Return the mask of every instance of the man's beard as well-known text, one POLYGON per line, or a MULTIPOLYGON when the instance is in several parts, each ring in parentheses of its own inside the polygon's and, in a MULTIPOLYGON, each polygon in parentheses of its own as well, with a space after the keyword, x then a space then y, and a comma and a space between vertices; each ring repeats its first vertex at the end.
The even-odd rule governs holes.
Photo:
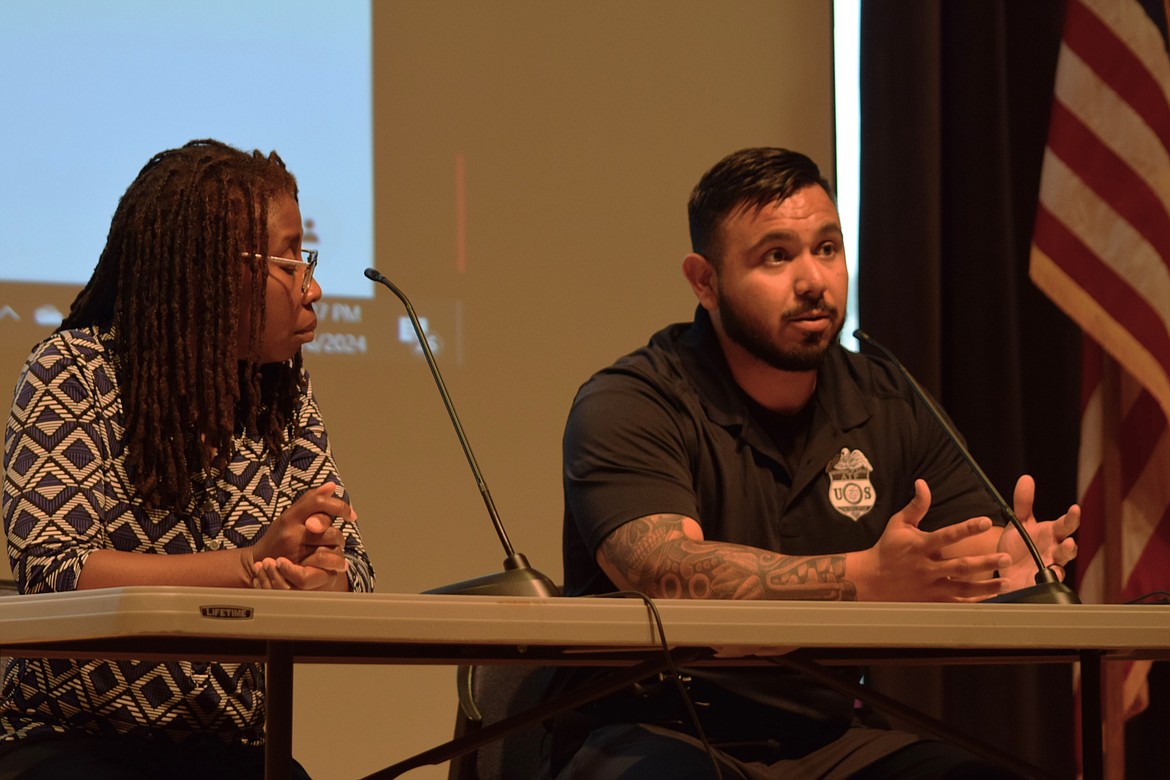
POLYGON ((718 296, 720 318, 725 335, 756 358, 774 368, 790 372, 816 371, 823 363, 831 346, 835 343, 844 322, 838 319, 838 310, 821 299, 785 313, 783 317, 788 318, 812 312, 823 312, 837 323, 831 337, 822 343, 820 334, 809 334, 806 344, 793 348, 785 349, 776 345, 773 340, 773 333, 764 325, 741 316, 720 289, 718 296))

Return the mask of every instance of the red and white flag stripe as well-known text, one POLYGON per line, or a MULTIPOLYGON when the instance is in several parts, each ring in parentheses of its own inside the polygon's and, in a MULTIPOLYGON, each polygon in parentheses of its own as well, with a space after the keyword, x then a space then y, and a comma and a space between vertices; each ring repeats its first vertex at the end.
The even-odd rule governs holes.
MULTIPOLYGON (((1170 378, 1170 57, 1167 53, 1167 10, 1162 0, 1068 0, 1031 255, 1030 274, 1035 283, 1083 329, 1086 334, 1079 481, 1084 520, 1078 538, 1078 591, 1083 601, 1128 600, 1156 590, 1170 589, 1170 378), (1105 506, 1104 452, 1116 446, 1119 506, 1105 506), (1105 354, 1122 369, 1111 405, 1103 390, 1105 354), (1114 552, 1118 571, 1106 570, 1106 523, 1119 530, 1120 550, 1114 552)), ((1127 681, 1127 711, 1141 707, 1146 666, 1137 665, 1127 681)))
POLYGON ((1170 65, 1163 33, 1138 2, 1131 0, 1073 0, 1068 3, 1034 237, 1031 274, 1037 284, 1150 391, 1166 416, 1170 416, 1170 117, 1170 65))

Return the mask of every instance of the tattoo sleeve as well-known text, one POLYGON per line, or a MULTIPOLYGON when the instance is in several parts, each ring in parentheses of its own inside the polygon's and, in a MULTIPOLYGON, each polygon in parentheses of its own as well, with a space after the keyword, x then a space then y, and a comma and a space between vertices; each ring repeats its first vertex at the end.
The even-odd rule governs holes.
POLYGON ((655 598, 728 599, 765 599, 781 597, 783 587, 796 584, 839 583, 845 581, 845 556, 841 554, 810 556, 790 556, 732 543, 693 540, 685 535, 682 515, 664 514, 642 517, 622 525, 603 541, 600 552, 609 565, 621 573, 631 586, 655 598))

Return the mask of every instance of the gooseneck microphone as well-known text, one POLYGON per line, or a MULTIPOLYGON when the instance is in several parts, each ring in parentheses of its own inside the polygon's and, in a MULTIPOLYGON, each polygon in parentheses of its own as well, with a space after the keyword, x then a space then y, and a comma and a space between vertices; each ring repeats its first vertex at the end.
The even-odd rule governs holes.
POLYGON ((428 590, 426 593, 474 595, 514 595, 547 597, 559 595, 559 589, 547 576, 532 568, 524 555, 514 550, 455 410, 421 324, 408 298, 401 290, 375 269, 368 268, 363 272, 367 278, 386 287, 403 303, 415 333, 472 472, 496 532, 505 552, 504 571, 428 590))
POLYGON ((990 602, 1013 602, 1065 604, 1081 604, 1080 600, 1073 590, 1058 579, 1057 575, 1045 564, 1030 535, 1015 513, 965 447, 958 434, 905 366, 885 347, 860 330, 855 330, 853 334, 856 338, 875 348, 888 358, 908 383, 914 393, 923 404, 988 492, 997 502, 1001 511, 1020 535, 1037 567, 1035 578, 1036 585, 999 595, 986 600, 990 602))

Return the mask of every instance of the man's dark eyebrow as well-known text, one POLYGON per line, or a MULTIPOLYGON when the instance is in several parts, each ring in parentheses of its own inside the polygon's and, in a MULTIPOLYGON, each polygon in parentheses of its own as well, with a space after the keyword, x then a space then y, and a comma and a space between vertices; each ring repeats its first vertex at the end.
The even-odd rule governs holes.
MULTIPOLYGON (((794 231, 786 230, 772 230, 764 234, 748 248, 748 252, 755 252, 763 246, 774 242, 795 239, 796 235, 794 231)), ((818 240, 826 238, 832 238, 843 239, 843 233, 840 224, 835 221, 830 221, 820 225, 815 234, 818 240)))

